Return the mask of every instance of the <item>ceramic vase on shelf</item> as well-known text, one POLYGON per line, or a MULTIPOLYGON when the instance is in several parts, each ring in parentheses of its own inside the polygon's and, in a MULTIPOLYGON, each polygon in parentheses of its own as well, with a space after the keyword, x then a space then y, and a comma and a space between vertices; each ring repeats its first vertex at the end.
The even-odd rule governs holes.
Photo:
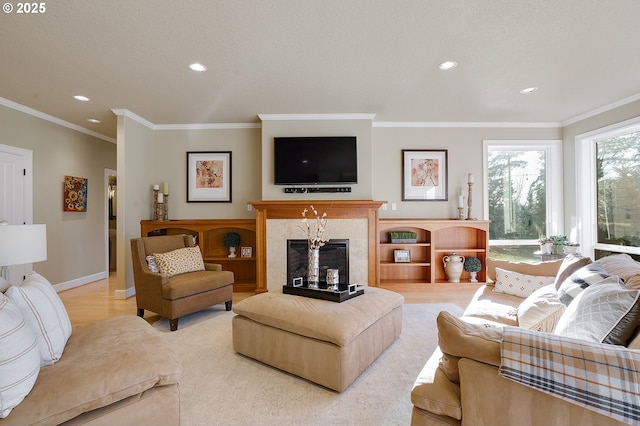
POLYGON ((455 253, 451 254, 443 257, 443 261, 445 272, 447 276, 449 282, 455 283, 459 283, 461 274, 462 274, 465 257, 458 255, 455 253))
POLYGON ((236 251, 236 247, 232 246, 228 248, 230 252, 228 256, 230 258, 235 258, 237 256, 235 252, 236 251))
POLYGON ((319 249, 308 249, 308 288, 319 288, 319 249))

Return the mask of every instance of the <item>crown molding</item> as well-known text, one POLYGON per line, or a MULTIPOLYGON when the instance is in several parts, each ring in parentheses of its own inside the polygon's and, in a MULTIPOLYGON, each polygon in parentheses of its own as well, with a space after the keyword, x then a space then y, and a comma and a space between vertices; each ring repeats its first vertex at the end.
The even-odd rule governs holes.
POLYGON ((633 102, 640 100, 640 93, 620 100, 604 106, 562 122, 562 126, 564 127, 606 112, 633 102))
POLYGON ((374 122, 372 126, 378 128, 558 128, 562 127, 562 124, 558 122, 374 122))
POLYGON ((155 125, 154 130, 209 130, 232 129, 258 129, 262 128, 261 123, 197 123, 193 124, 169 124, 155 125))
POLYGON ((376 113, 362 113, 348 114, 343 114, 258 114, 258 117, 263 121, 286 121, 309 120, 368 120, 373 121, 376 113))
POLYGON ((112 138, 72 123, 66 121, 50 115, 12 101, 5 98, 0 97, 0 104, 7 107, 24 113, 50 122, 79 132, 103 140, 116 144, 116 140, 112 138))
POLYGON ((134 113, 127 109, 112 109, 112 112, 117 116, 123 116, 131 119, 155 131, 155 124, 134 113))

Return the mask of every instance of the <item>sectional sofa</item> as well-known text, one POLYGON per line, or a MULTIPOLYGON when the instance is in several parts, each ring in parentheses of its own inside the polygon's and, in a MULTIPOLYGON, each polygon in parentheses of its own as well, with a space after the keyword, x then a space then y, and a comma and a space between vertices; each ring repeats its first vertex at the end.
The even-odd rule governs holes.
POLYGON ((532 264, 487 259, 489 283, 478 290, 460 319, 442 311, 437 320, 439 346, 429 359, 415 382, 411 395, 413 406, 411 425, 570 425, 612 425, 640 423, 640 264, 627 255, 613 255, 594 262, 587 258, 572 256, 560 261, 532 264))

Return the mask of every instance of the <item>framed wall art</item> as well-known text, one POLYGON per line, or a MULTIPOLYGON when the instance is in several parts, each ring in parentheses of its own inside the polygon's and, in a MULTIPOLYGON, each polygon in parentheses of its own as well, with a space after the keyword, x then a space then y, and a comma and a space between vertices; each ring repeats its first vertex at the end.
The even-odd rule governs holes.
POLYGON ((447 150, 402 150, 402 201, 448 201, 448 177, 447 150))
POLYGON ((199 152, 187 152, 187 202, 232 202, 231 159, 231 151, 209 152, 199 152))
POLYGON ((63 194, 63 212, 87 212, 88 181, 87 178, 69 176, 65 176, 63 194))

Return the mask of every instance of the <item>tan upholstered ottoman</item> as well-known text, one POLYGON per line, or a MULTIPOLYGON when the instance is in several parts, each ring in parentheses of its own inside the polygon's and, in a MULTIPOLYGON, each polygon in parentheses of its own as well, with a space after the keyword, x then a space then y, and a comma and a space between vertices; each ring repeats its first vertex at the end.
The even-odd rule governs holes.
POLYGON ((269 292, 256 295, 237 303, 232 310, 237 314, 233 319, 233 339, 234 351, 340 392, 346 389, 401 333, 403 296, 395 292, 366 286, 364 294, 341 303, 284 294, 280 292, 269 292))

